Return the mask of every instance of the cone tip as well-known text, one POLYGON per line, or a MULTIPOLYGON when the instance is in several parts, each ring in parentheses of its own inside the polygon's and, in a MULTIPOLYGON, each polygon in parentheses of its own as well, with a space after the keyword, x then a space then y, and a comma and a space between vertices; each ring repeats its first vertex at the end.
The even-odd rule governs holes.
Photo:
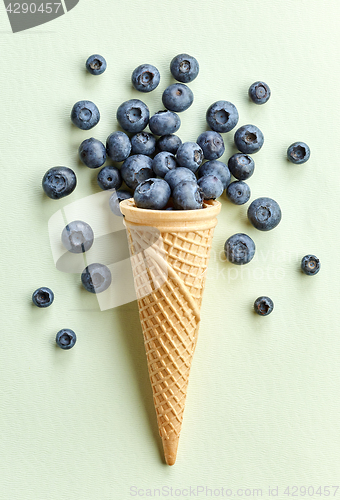
POLYGON ((175 464, 177 455, 177 452, 179 437, 175 436, 167 439, 163 437, 163 445, 165 460, 167 464, 167 465, 171 466, 175 464))

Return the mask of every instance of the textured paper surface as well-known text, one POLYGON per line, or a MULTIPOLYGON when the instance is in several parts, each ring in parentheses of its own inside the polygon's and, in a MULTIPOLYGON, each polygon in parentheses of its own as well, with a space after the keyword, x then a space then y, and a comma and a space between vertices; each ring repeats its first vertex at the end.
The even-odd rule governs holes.
MULTIPOLYGON (((0 498, 15 500, 105 500, 130 498, 130 487, 147 488, 202 486, 213 488, 261 488, 266 499, 268 487, 278 487, 282 499, 285 486, 319 486, 339 484, 340 447, 339 302, 339 202, 338 127, 339 107, 338 22, 340 7, 337 1, 298 0, 228 1, 82 1, 69 13, 45 25, 13 35, 4 8, 1 15, 0 38, 3 67, 1 73, 1 266, 2 270, 0 376, 0 498), (57 210, 97 191, 95 172, 77 163, 77 149, 81 141, 92 136, 104 141, 116 127, 115 111, 122 101, 136 96, 147 102, 152 113, 162 108, 161 92, 171 81, 168 65, 173 56, 183 51, 197 56, 202 71, 191 87, 195 95, 194 105, 181 115, 182 125, 179 134, 182 140, 194 140, 205 127, 205 110, 217 99, 229 99, 239 108, 240 124, 253 123, 262 128, 266 144, 255 157, 255 173, 249 181, 253 198, 270 195, 280 203, 284 217, 279 227, 268 233, 258 232, 247 223, 245 207, 232 206, 225 198, 216 231, 203 302, 200 335, 194 360, 176 466, 168 468, 163 461, 136 302, 100 312, 96 297, 80 289, 79 275, 56 270, 48 239, 48 220, 57 210), (79 184, 72 195, 59 201, 48 200, 42 193, 41 180, 46 169, 61 164, 75 169, 79 184), (247 232, 257 244, 255 260, 240 270, 222 260, 224 240, 236 232, 247 232), (75 130, 68 117, 73 104, 80 99, 94 100, 101 112, 101 122, 90 132, 75 130), (161 73, 161 86, 150 95, 140 95, 130 87, 131 70, 145 61, 156 65, 161 73), (303 166, 294 166, 285 160, 286 147, 300 139, 311 146, 311 160, 303 166), (254 106, 247 98, 248 85, 263 78, 272 88, 272 97, 266 106, 254 106), (56 302, 48 310, 39 310, 31 305, 31 292, 41 285, 53 288, 56 302), (105 74, 97 78, 85 73, 84 62, 91 53, 103 53, 109 64, 105 74), (55 348, 55 332, 64 327, 75 329, 79 341, 69 353, 55 348), (317 277, 306 277, 299 272, 299 259, 309 252, 321 258, 322 268, 317 277), (256 317, 251 310, 254 299, 266 293, 275 301, 275 311, 267 318, 256 317)), ((233 153, 232 134, 225 134, 225 161, 233 153)))

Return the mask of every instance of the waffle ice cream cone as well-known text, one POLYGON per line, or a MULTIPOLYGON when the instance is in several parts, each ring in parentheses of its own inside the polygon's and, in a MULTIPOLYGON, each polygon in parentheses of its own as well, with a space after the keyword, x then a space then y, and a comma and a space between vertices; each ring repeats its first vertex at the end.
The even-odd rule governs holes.
POLYGON ((175 463, 182 424, 191 365, 196 345, 200 320, 200 311, 213 235, 221 205, 218 201, 205 202, 203 209, 186 211, 148 210, 136 208, 132 199, 120 202, 121 211, 125 217, 124 222, 127 229, 134 279, 151 383, 159 430, 163 443, 165 459, 169 466, 175 463))

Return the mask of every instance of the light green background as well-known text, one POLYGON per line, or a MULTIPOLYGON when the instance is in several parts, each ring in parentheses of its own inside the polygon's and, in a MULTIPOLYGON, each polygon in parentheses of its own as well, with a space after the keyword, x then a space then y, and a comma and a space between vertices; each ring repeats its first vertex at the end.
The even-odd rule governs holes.
MULTIPOLYGON (((1 11, 0 42, 2 58, 1 80, 1 292, 0 405, 0 498, 8 500, 94 500, 129 499, 130 485, 142 488, 199 486, 262 489, 265 499, 269 487, 279 486, 279 499, 286 498, 282 490, 289 485, 321 486, 340 484, 340 429, 339 226, 339 25, 340 6, 338 0, 264 0, 194 1, 190 0, 98 1, 82 0, 70 13, 48 24, 13 35, 3 6, 1 11), (116 127, 115 110, 122 101, 137 96, 129 81, 132 70, 143 62, 155 63, 161 73, 161 84, 154 94, 143 96, 153 113, 161 108, 161 92, 171 81, 168 67, 172 56, 185 51, 198 57, 201 69, 199 77, 190 85, 195 95, 194 105, 182 115, 181 140, 194 140, 205 127, 205 109, 217 99, 229 99, 239 108, 240 124, 254 123, 264 131, 265 145, 255 157, 256 170, 249 182, 253 198, 270 195, 280 203, 283 214, 281 225, 269 233, 258 232, 247 223, 246 208, 233 206, 223 197, 204 298, 200 335, 192 369, 184 421, 176 465, 170 468, 164 464, 154 411, 136 302, 100 313, 96 297, 81 291, 78 275, 61 273, 54 268, 46 224, 56 210, 96 191, 95 172, 80 166, 77 159, 78 143, 93 135, 103 141, 116 127), (45 171, 54 165, 66 165, 77 171, 78 187, 70 197, 57 202, 42 196, 41 179, 45 171), (236 232, 246 232, 256 241, 257 255, 249 265, 241 269, 226 263, 220 255, 226 238, 236 232), (76 130, 70 124, 69 113, 74 101, 91 98, 101 110, 102 120, 90 133, 76 130), (294 166, 285 160, 286 147, 296 140, 304 140, 311 146, 311 160, 303 166, 294 166), (272 88, 272 97, 266 106, 254 106, 247 98, 248 85, 261 78, 272 88), (29 301, 33 289, 45 285, 52 287, 57 299, 47 311, 34 308, 29 301), (108 60, 108 71, 98 79, 86 74, 83 67, 88 54, 101 52, 108 60), (67 353, 54 348, 55 332, 64 327, 74 328, 79 338, 76 347, 67 353), (322 271, 313 279, 299 272, 299 259, 308 252, 320 256, 322 271), (253 300, 264 293, 275 301, 274 314, 263 319, 251 312, 253 300)), ((233 153, 232 134, 225 134, 225 160, 233 153)))

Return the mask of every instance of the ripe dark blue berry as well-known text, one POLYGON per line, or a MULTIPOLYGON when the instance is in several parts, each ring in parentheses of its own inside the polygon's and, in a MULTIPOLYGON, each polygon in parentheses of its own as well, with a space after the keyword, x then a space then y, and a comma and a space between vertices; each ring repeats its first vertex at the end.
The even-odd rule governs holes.
POLYGON ((117 216, 122 216, 122 214, 119 206, 120 202, 126 199, 132 198, 133 194, 130 192, 126 190, 115 190, 110 197, 109 202, 110 210, 117 216))
POLYGON ((72 193, 75 188, 77 183, 76 176, 73 170, 67 167, 53 167, 46 172, 43 178, 42 182, 42 186, 47 196, 54 200, 59 199, 64 197, 72 193))
POLYGON ((99 122, 100 118, 100 114, 98 109, 96 105, 91 101, 84 100, 76 103, 73 107, 71 113, 71 119, 74 125, 83 130, 88 130, 94 127, 99 122))
POLYGON ((135 89, 141 92, 145 93, 150 92, 155 89, 158 85, 160 81, 160 74, 158 70, 155 66, 148 64, 144 64, 137 67, 133 72, 131 78, 132 83, 135 89))
POLYGON ((146 104, 138 99, 131 99, 121 104, 117 110, 117 120, 121 127, 126 131, 130 133, 137 133, 142 131, 147 125, 149 121, 149 110, 146 104))
POLYGON ((249 220, 255 228, 262 231, 266 231, 270 230, 274 228, 278 225, 281 220, 281 210, 279 204, 274 200, 270 198, 262 197, 257 199, 252 202, 248 209, 247 214, 249 220))
POLYGON ((176 135, 172 134, 168 134, 160 137, 157 143, 158 149, 161 151, 166 151, 171 153, 175 155, 176 154, 179 147, 182 143, 181 139, 176 135))
POLYGON ((178 112, 182 112, 189 108, 193 102, 194 97, 192 90, 184 84, 180 83, 175 83, 166 88, 163 93, 162 97, 162 101, 164 106, 171 111, 178 112))
POLYGON ((301 261, 301 268, 303 272, 307 275, 312 276, 318 273, 320 269, 321 266, 320 261, 315 255, 309 255, 311 254, 304 256, 301 261))
POLYGON ((92 293, 100 293, 106 290, 110 285, 112 280, 111 273, 108 267, 102 264, 97 263, 93 263, 86 267, 82 273, 81 280, 83 285, 86 290, 92 293))
POLYGON ((74 331, 70 329, 62 329, 57 333, 56 338, 56 343, 61 349, 66 350, 70 349, 75 345, 77 338, 76 340, 76 335, 74 331))
POLYGON ((100 75, 106 70, 107 66, 106 60, 103 56, 96 54, 94 54, 89 57, 86 62, 86 68, 88 72, 95 76, 100 75))
POLYGON ((231 175, 228 167, 223 162, 216 160, 212 160, 206 162, 202 164, 198 171, 198 177, 200 178, 206 175, 213 175, 218 177, 221 181, 225 190, 230 181, 231 175))
POLYGON ((35 305, 40 308, 44 308, 48 307, 53 303, 54 299, 54 295, 51 289, 46 287, 41 287, 34 291, 32 295, 32 300, 35 305))
POLYGON ((156 175, 160 177, 164 178, 167 173, 171 170, 175 169, 177 166, 176 160, 174 155, 168 152, 161 152, 157 154, 153 160, 152 164, 152 168, 156 175))
POLYGON ((190 210, 199 209, 203 207, 203 192, 202 190, 195 181, 185 181, 179 183, 174 189, 172 194, 173 198, 173 204, 175 209, 182 210, 190 210))
POLYGON ((184 83, 188 83, 194 80, 197 76, 199 72, 199 64, 197 60, 193 57, 187 54, 183 53, 178 55, 173 58, 170 64, 170 70, 174 78, 179 81, 184 83))
POLYGON ((193 142, 184 142, 178 149, 176 155, 176 160, 179 166, 184 167, 196 172, 202 163, 203 159, 203 152, 201 148, 197 143, 193 142))
POLYGON ((131 143, 132 147, 131 152, 133 155, 138 154, 147 155, 151 155, 155 152, 156 146, 156 138, 152 134, 145 132, 141 132, 134 135, 131 139, 131 143))
POLYGON ((87 167, 92 168, 99 168, 105 163, 106 159, 106 150, 104 144, 100 141, 94 138, 90 138, 83 141, 79 148, 79 158, 87 167))
POLYGON ((125 160, 129 155, 131 151, 132 146, 129 138, 124 132, 118 131, 109 135, 106 142, 106 148, 108 156, 115 162, 120 162, 125 160))
POLYGON ((246 154, 253 154, 259 151, 262 147, 264 142, 264 138, 263 134, 259 128, 253 125, 244 125, 235 132, 234 139, 235 144, 238 150, 246 154))
POLYGON ((261 316, 266 316, 270 314, 273 310, 274 306, 273 302, 270 298, 265 296, 261 296, 256 299, 254 303, 254 309, 257 314, 261 316))
POLYGON ((140 183, 136 188, 134 192, 134 197, 135 205, 139 208, 147 209, 158 210, 164 209, 169 200, 171 192, 170 187, 167 182, 162 179, 152 178, 140 183))
POLYGON ((261 81, 257 81, 250 86, 248 92, 250 99, 256 104, 260 105, 266 103, 269 99, 271 95, 271 92, 269 87, 266 83, 261 81))
POLYGON ((201 133, 197 140, 197 144, 202 148, 204 157, 208 160, 215 160, 221 157, 225 151, 225 147, 224 142, 222 136, 218 132, 212 131, 207 131, 202 133, 201 133))
POLYGON ((182 167, 178 167, 175 169, 171 170, 165 175, 164 179, 169 185, 172 191, 173 191, 176 186, 180 183, 184 182, 185 181, 192 181, 196 182, 196 177, 192 170, 182 167))
POLYGON ((255 168, 255 163, 253 159, 248 155, 241 153, 235 153, 228 161, 228 166, 230 171, 233 176, 239 180, 245 180, 252 176, 255 168))
POLYGON ((310 149, 306 143, 302 142, 296 142, 289 146, 289 147, 287 151, 287 156, 288 160, 295 164, 301 164, 307 162, 310 157, 310 149))
POLYGON ((249 187, 245 182, 241 181, 236 181, 228 185, 226 192, 227 196, 231 202, 237 205, 241 205, 244 204, 249 201, 251 192, 249 187))
POLYGON ((149 123, 149 127, 152 133, 158 136, 172 134, 178 130, 181 124, 180 118, 177 114, 173 112, 168 110, 163 110, 165 111, 160 111, 153 115, 150 119, 149 123))
POLYGON ((88 251, 92 246, 94 239, 94 234, 92 229, 90 225, 85 222, 77 220, 69 223, 62 231, 61 240, 65 248, 72 253, 82 253, 88 251))
POLYGON ((224 249, 225 255, 228 261, 235 264, 240 265, 246 264, 250 262, 254 256, 255 252, 255 245, 252 239, 247 235, 243 233, 237 233, 227 239, 225 243, 224 249))
POLYGON ((120 171, 116 167, 112 166, 105 166, 99 172, 97 177, 97 181, 100 188, 104 190, 113 189, 119 189, 122 184, 122 179, 120 171))
POLYGON ((155 177, 155 175, 152 169, 152 159, 145 155, 133 155, 126 159, 121 168, 121 174, 124 181, 129 188, 134 190, 140 182, 155 177))
POLYGON ((208 108, 206 115, 206 120, 208 124, 211 129, 217 132, 223 133, 228 132, 234 128, 238 122, 239 118, 238 112, 236 107, 231 102, 222 100, 214 103, 208 108))
POLYGON ((203 196, 205 200, 215 199, 222 195, 224 189, 221 180, 217 177, 213 175, 205 175, 198 180, 198 184, 203 192, 203 196))

